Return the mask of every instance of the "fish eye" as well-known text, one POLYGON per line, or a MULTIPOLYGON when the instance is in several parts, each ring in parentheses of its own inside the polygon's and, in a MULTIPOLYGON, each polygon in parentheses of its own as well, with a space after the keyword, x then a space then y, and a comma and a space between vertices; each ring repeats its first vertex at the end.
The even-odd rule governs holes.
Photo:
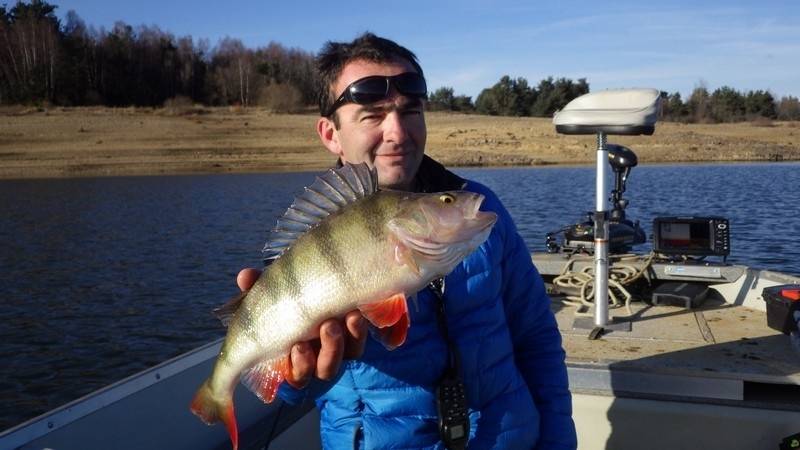
POLYGON ((453 195, 449 194, 444 194, 440 195, 439 200, 443 203, 448 204, 453 203, 455 202, 455 198, 453 195))

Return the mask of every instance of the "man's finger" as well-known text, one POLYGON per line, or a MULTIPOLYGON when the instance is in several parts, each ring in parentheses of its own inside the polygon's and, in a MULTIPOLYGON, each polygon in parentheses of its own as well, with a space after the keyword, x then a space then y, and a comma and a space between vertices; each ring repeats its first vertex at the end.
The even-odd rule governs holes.
POLYGON ((360 312, 356 311, 352 311, 346 315, 345 320, 346 327, 344 357, 346 359, 357 359, 361 357, 363 353, 368 333, 367 323, 360 312))
POLYGON ((236 281, 239 288, 243 291, 249 290, 256 281, 262 272, 253 268, 247 268, 242 270, 238 273, 236 281))
POLYGON ((331 380, 337 375, 342 359, 344 351, 344 339, 341 324, 336 320, 332 319, 324 322, 320 328, 320 336, 321 346, 317 357, 316 372, 317 379, 325 380, 331 380))
POLYGON ((286 378, 286 382, 298 390, 306 386, 311 378, 314 374, 317 360, 316 355, 308 342, 302 342, 294 345, 291 350, 290 357, 292 369, 290 376, 286 378))

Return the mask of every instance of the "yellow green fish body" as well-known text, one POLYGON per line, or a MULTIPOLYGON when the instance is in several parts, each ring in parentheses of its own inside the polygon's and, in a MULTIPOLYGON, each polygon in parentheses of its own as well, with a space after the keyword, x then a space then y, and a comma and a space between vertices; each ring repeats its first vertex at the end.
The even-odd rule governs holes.
POLYGON ((318 337, 319 325, 326 320, 359 309, 372 326, 373 336, 390 349, 403 343, 409 323, 406 299, 427 286, 432 280, 445 275, 486 239, 496 219, 494 213, 479 211, 483 196, 465 191, 427 194, 377 190, 376 173, 363 164, 334 169, 322 176, 298 198, 280 220, 266 251, 274 259, 250 290, 238 301, 224 307, 229 329, 211 376, 198 390, 190 409, 207 423, 224 421, 236 449, 238 441, 232 401, 233 391, 240 380, 265 402, 271 401, 289 368, 288 357, 293 344, 318 337))

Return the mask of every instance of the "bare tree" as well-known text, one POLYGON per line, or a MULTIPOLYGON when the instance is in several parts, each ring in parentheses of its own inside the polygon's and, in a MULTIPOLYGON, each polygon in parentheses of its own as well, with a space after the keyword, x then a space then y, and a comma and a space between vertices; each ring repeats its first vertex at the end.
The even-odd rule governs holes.
POLYGON ((223 38, 212 51, 211 70, 215 86, 219 91, 218 102, 226 104, 232 104, 237 103, 245 107, 249 106, 254 93, 256 75, 253 52, 245 47, 239 39, 223 38))
POLYGON ((19 2, 8 11, 5 7, 0 8, 0 63, 3 67, 0 90, 6 90, 6 95, 10 100, 23 101, 30 101, 37 98, 52 100, 55 92, 56 65, 59 43, 59 23, 54 14, 55 6, 39 0, 32 0, 30 4, 19 2))

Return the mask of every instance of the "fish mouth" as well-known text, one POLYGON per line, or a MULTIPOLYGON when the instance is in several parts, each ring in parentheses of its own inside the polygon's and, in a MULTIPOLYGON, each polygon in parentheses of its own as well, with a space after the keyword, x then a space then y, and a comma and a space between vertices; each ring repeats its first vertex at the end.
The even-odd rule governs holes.
POLYGON ((485 196, 481 194, 475 194, 475 199, 472 206, 471 214, 465 218, 470 219, 474 219, 480 212, 480 208, 482 204, 485 199, 485 196))
POLYGON ((497 213, 491 212, 477 211, 475 216, 472 220, 477 226, 479 232, 485 231, 486 229, 490 228, 496 223, 497 219, 497 213))
POLYGON ((490 232, 497 220, 497 213, 491 212, 477 211, 475 217, 469 220, 468 229, 466 233, 469 237, 461 241, 464 243, 471 243, 469 245, 477 247, 487 239, 490 232))
POLYGON ((480 233, 491 227, 496 223, 497 217, 496 213, 489 211, 479 211, 485 199, 484 195, 476 193, 472 204, 469 210, 465 211, 465 218, 469 223, 469 230, 480 233))
POLYGON ((438 230, 439 242, 443 244, 460 244, 472 242, 481 236, 485 239, 484 233, 494 225, 497 219, 497 214, 490 211, 481 211, 480 209, 485 199, 484 195, 477 193, 469 193, 469 195, 460 207, 460 220, 454 221, 460 224, 456 226, 450 221, 442 221, 436 218, 435 213, 426 213, 431 223, 437 224, 434 228, 438 230))
POLYGON ((396 237, 406 244, 417 256, 437 265, 449 267, 485 242, 498 218, 497 214, 491 211, 479 211, 486 196, 480 194, 461 191, 457 194, 462 197, 460 204, 446 214, 438 214, 436 210, 423 204, 418 211, 422 214, 421 223, 411 219, 411 223, 417 223, 419 227, 398 226, 393 228, 396 237))

